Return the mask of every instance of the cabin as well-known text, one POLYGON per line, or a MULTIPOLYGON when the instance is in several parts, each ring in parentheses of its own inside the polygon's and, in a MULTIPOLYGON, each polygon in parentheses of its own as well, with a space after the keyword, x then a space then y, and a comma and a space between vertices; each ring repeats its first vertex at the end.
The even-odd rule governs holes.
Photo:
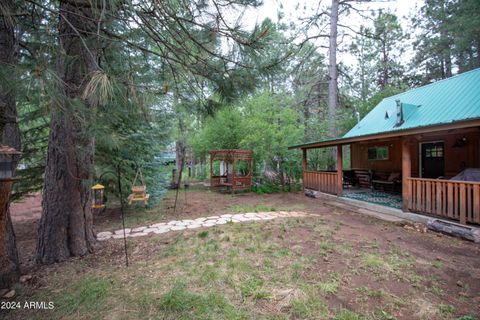
POLYGON ((382 198, 391 204, 392 199, 398 199, 398 209, 426 215, 431 215, 459 222, 463 224, 480 224, 480 68, 386 98, 341 138, 307 143, 290 147, 303 150, 303 187, 306 192, 313 191, 360 199, 370 197, 382 205, 382 198), (320 171, 311 169, 309 165, 309 154, 320 149, 333 147, 336 152, 336 171, 320 171), (349 162, 345 165, 343 155, 349 151, 349 162), (349 165, 349 170, 342 169, 349 165))

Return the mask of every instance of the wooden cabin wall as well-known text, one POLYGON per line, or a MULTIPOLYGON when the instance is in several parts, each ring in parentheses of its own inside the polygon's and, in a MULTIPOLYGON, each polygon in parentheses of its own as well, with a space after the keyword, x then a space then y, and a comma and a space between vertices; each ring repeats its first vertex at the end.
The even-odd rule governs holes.
MULTIPOLYGON (((424 142, 444 141, 445 155, 445 177, 449 178, 454 176, 466 168, 475 167, 480 169, 480 133, 478 129, 456 133, 447 133, 434 135, 413 137, 410 153, 411 155, 411 161, 412 177, 419 177, 419 143, 424 142), (462 147, 453 148, 454 144, 463 137, 467 138, 466 144, 462 147)), ((401 172, 402 165, 401 144, 401 140, 393 140, 389 141, 381 141, 365 143, 355 143, 351 144, 351 165, 352 169, 370 169, 374 171, 395 172, 401 172), (382 147, 389 146, 389 160, 368 160, 368 148, 373 147, 382 147)))
POLYGON ((367 143, 355 143, 351 145, 351 165, 352 169, 370 169, 374 171, 394 172, 401 172, 402 165, 401 158, 401 140, 393 140, 391 141, 387 141, 367 143), (385 147, 386 145, 389 149, 389 160, 368 160, 368 148, 375 147, 385 147))
POLYGON ((480 168, 480 132, 477 130, 471 132, 450 133, 441 135, 419 137, 415 153, 415 160, 412 155, 412 176, 414 171, 418 177, 419 165, 419 143, 426 142, 443 141, 445 150, 445 177, 450 178, 456 175, 466 168, 480 168), (458 140, 463 137, 466 137, 467 140, 464 146, 460 147, 453 147, 458 140))

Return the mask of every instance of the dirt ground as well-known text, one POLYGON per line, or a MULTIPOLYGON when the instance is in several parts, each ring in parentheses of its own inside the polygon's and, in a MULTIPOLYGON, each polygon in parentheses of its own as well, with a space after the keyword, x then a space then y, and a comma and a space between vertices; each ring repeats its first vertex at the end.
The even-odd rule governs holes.
MULTIPOLYGON (((318 215, 288 226, 288 231, 278 222, 264 225, 262 232, 268 232, 278 246, 293 251, 299 261, 304 257, 311 257, 311 262, 302 267, 300 277, 309 283, 329 275, 338 288, 334 294, 327 294, 324 299, 331 310, 349 309, 364 315, 372 315, 371 319, 452 319, 464 315, 480 315, 480 245, 430 232, 423 233, 397 224, 389 223, 336 207, 331 202, 306 197, 300 193, 281 193, 262 195, 247 193, 233 196, 205 190, 180 191, 174 214, 175 194, 171 192, 158 208, 143 210, 129 208, 126 213, 128 226, 136 226, 182 218, 202 217, 234 212, 296 210, 318 215), (400 307, 388 307, 393 318, 379 317, 373 310, 386 301, 394 305, 397 301, 400 307), (417 299, 410 299, 413 294, 417 299)), ((36 243, 36 233, 41 210, 40 203, 41 197, 37 195, 12 205, 11 210, 23 272, 35 274, 30 289, 24 289, 24 296, 32 295, 49 281, 50 274, 60 272, 64 266, 79 262, 78 258, 51 266, 34 266, 32 258, 36 243)), ((109 241, 100 244, 98 252, 83 258, 83 263, 94 269, 113 263, 122 263, 123 255, 120 241, 109 241)), ((176 232, 158 236, 161 242, 154 242, 143 239, 131 239, 133 248, 130 259, 137 261, 146 261, 159 247, 168 247, 175 240, 176 232)), ((116 209, 95 215, 95 231, 113 230, 120 226, 120 211, 116 209)), ((255 311, 258 317, 268 310, 268 301, 264 302, 260 300, 254 305, 264 311, 255 311)), ((302 314, 292 313, 286 318, 318 318, 302 314)), ((188 231, 183 234, 187 239, 194 236, 197 232, 188 231)))

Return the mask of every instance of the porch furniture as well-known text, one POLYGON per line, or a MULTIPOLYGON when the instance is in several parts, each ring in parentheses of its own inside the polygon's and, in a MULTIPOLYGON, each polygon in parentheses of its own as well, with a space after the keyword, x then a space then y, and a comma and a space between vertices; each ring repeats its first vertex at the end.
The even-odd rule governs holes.
POLYGON ((358 185, 358 179, 355 173, 355 171, 351 170, 344 170, 343 173, 343 186, 345 187, 354 186, 358 185))
POLYGON ((457 181, 465 181, 480 182, 480 168, 467 168, 455 176, 450 179, 450 180, 457 181))
POLYGON ((401 185, 401 174, 398 172, 387 173, 385 172, 373 172, 372 178, 371 183, 372 181, 372 188, 374 189, 378 189, 384 191, 389 191, 393 192, 397 190, 396 187, 401 185))
POLYGON ((352 169, 357 179, 359 187, 364 188, 370 188, 371 186, 371 174, 370 170, 366 169, 362 169, 356 168, 354 169, 352 169))

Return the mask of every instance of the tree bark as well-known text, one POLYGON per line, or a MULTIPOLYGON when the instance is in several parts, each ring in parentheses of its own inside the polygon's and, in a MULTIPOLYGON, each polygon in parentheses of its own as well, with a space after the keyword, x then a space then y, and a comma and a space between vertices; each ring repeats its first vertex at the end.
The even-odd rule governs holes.
POLYGON ((381 40, 382 44, 382 50, 381 48, 382 54, 382 60, 383 64, 381 72, 380 87, 383 89, 385 89, 389 83, 389 66, 388 68, 389 63, 386 40, 381 40))
POLYGON ((328 96, 329 118, 331 124, 330 127, 330 133, 333 138, 336 134, 336 128, 335 123, 337 106, 338 98, 338 87, 337 56, 336 58, 337 50, 337 36, 338 20, 339 0, 332 0, 331 10, 330 15, 330 25, 329 48, 329 69, 328 96))
MULTIPOLYGON (((19 264, 14 230, 11 219, 9 207, 9 196, 11 189, 11 183, 5 181, 2 185, 2 197, 4 201, 2 203, 2 217, 0 220, 0 247, 2 248, 0 256, 0 288, 7 288, 17 281, 20 274, 19 264)), ((17 40, 15 36, 14 3, 12 0, 3 0, 4 11, 0 12, 0 67, 5 75, 15 76, 15 67, 18 61, 17 56, 17 40), (12 12, 11 16, 7 15, 12 12)), ((16 120, 17 114, 15 94, 12 89, 4 79, 0 79, 0 115, 2 120, 1 127, 1 143, 13 147, 18 150, 21 150, 20 133, 18 123, 16 120)), ((13 166, 15 168, 19 161, 19 157, 15 156, 13 166)))
MULTIPOLYGON (((330 15, 330 24, 329 47, 329 70, 328 93, 329 123, 329 132, 330 138, 335 138, 338 134, 336 123, 338 98, 338 84, 337 59, 337 35, 339 8, 339 0, 332 0, 330 15)), ((336 160, 336 150, 332 147, 331 158, 336 160)), ((330 163, 334 163, 333 161, 329 161, 330 163)))
POLYGON ((65 260, 71 256, 81 256, 93 251, 96 243, 93 227, 90 193, 91 177, 94 155, 94 139, 85 133, 85 126, 92 122, 94 105, 81 97, 93 71, 99 70, 100 56, 100 46, 96 35, 99 21, 97 15, 101 9, 92 7, 95 2, 87 1, 65 1, 60 1, 59 35, 62 52, 58 61, 58 74, 62 80, 60 101, 52 106, 51 121, 42 204, 42 210, 37 247, 37 262, 47 264, 65 260))
POLYGON ((185 163, 185 155, 186 149, 185 144, 182 140, 178 140, 177 142, 176 140, 176 154, 177 174, 175 183, 180 189, 180 185, 182 180, 182 176, 183 170, 185 163))

